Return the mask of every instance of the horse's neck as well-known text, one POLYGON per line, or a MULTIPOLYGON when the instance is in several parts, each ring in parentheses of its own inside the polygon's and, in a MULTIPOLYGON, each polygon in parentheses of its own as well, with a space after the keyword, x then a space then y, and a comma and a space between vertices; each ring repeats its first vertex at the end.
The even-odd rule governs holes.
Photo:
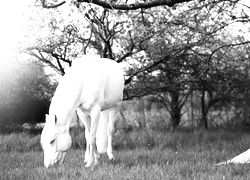
POLYGON ((69 127, 70 124, 73 116, 74 111, 74 107, 69 106, 69 103, 68 103, 64 101, 63 102, 63 98, 58 98, 54 97, 52 101, 50 107, 49 114, 56 115, 57 119, 57 126, 65 126, 69 127))
POLYGON ((71 123, 67 121, 71 121, 73 115, 78 105, 77 99, 78 100, 81 93, 81 89, 79 87, 78 83, 73 82, 74 76, 70 73, 69 72, 68 76, 63 77, 57 87, 54 95, 51 102, 50 107, 50 112, 55 114, 58 118, 58 123, 60 124, 64 124, 71 123))

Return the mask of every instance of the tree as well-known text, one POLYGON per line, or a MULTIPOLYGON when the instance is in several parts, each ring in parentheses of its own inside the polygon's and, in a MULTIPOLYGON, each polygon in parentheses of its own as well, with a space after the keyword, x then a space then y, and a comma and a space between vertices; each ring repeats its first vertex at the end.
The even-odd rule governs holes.
POLYGON ((44 72, 43 65, 35 63, 21 62, 17 60, 13 60, 8 63, 7 68, 0 72, 1 76, 0 83, 1 81, 0 102, 1 130, 8 126, 16 125, 21 124, 25 122, 35 123, 44 121, 44 114, 47 113, 49 106, 49 101, 54 91, 55 86, 51 83, 49 78, 44 72))

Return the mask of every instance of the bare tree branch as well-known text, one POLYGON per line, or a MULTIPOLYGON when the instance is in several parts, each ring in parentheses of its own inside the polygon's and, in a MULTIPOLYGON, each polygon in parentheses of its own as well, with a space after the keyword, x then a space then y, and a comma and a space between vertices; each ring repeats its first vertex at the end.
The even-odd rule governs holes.
POLYGON ((133 51, 135 47, 135 44, 134 44, 132 36, 130 31, 128 32, 130 39, 131 43, 129 51, 127 52, 116 61, 116 62, 120 63, 121 62, 128 57, 133 54, 133 51))
POLYGON ((44 57, 41 52, 38 51, 39 55, 34 52, 31 50, 27 50, 26 53, 27 53, 34 57, 38 59, 42 62, 46 63, 47 64, 51 67, 57 70, 58 71, 60 71, 60 69, 49 60, 44 57))
POLYGON ((152 88, 142 93, 140 93, 129 96, 127 92, 125 94, 128 96, 124 98, 122 99, 124 100, 129 100, 135 98, 141 97, 151 94, 155 92, 159 92, 166 91, 166 89, 168 89, 174 86, 179 85, 180 85, 186 82, 187 81, 180 81, 182 82, 178 82, 176 85, 176 83, 174 84, 170 84, 158 87, 152 88))
POLYGON ((87 42, 85 47, 83 49, 83 53, 86 54, 87 52, 87 48, 89 45, 91 41, 93 31, 92 27, 91 29, 90 36, 87 42))
POLYGON ((250 41, 244 41, 246 42, 242 42, 233 44, 226 44, 219 47, 212 52, 209 57, 208 62, 210 62, 214 54, 221 49, 228 47, 228 48, 232 47, 237 46, 248 44, 250 44, 250 41))
POLYGON ((143 3, 139 2, 138 2, 131 4, 126 3, 120 4, 114 3, 111 1, 108 2, 104 0, 77 0, 76 3, 84 3, 82 2, 88 3, 92 3, 100 6, 104 8, 110 9, 123 10, 134 10, 143 8, 145 9, 154 7, 159 6, 165 5, 171 7, 172 7, 176 4, 192 1, 193 0, 158 0, 144 1, 143 3))
POLYGON ((123 98, 123 100, 130 100, 134 98, 142 97, 152 93, 152 92, 161 91, 163 89, 165 89, 172 86, 173 85, 165 85, 167 86, 158 87, 154 88, 140 94, 136 94, 123 98))
POLYGON ((57 63, 62 74, 63 76, 65 73, 64 67, 63 69, 61 62, 60 61, 59 55, 56 54, 52 52, 51 54, 53 58, 54 57, 56 59, 57 63))
POLYGON ((132 81, 133 77, 142 72, 144 72, 150 69, 151 68, 152 68, 159 64, 163 62, 170 57, 168 56, 170 55, 166 55, 166 56, 150 65, 144 68, 142 68, 142 69, 137 71, 133 74, 127 79, 125 80, 125 84, 128 84, 132 81))
MULTIPOLYGON (((111 2, 113 1, 108 2, 104 0, 77 0, 73 3, 78 7, 79 7, 79 4, 82 3, 91 3, 102 7, 107 9, 126 10, 127 10, 146 9, 159 6, 164 6, 173 7, 174 5, 186 2, 193 1, 191 0, 154 0, 141 2, 137 2, 129 4, 128 5, 127 1, 123 3, 117 3, 111 2)), ((45 8, 56 8, 66 3, 66 1, 63 1, 59 3, 55 4, 51 3, 47 3, 47 1, 45 0, 41 0, 42 6, 45 8)))
POLYGON ((57 4, 47 3, 46 0, 41 0, 42 6, 44 8, 50 9, 51 8, 56 8, 66 3, 66 1, 63 1, 57 4))

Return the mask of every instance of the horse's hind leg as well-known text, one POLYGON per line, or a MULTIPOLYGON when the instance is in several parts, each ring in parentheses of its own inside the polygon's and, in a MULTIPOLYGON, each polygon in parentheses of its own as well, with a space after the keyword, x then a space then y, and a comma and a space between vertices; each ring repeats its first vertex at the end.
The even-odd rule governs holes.
POLYGON ((120 103, 114 107, 110 108, 109 111, 109 119, 107 132, 108 140, 107 154, 110 160, 114 160, 115 159, 113 155, 112 142, 113 137, 112 137, 114 130, 115 126, 114 128, 115 122, 116 120, 118 115, 120 104, 120 103))

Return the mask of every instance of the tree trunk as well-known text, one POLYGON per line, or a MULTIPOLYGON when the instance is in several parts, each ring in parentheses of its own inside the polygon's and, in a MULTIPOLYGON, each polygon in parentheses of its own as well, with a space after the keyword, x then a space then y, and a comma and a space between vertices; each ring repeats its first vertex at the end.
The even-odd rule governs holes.
POLYGON ((140 117, 138 122, 139 124, 139 128, 141 129, 145 129, 146 127, 146 120, 145 109, 144 100, 145 99, 141 98, 139 100, 139 110, 140 116, 138 117, 140 117))
POLYGON ((180 110, 178 109, 177 109, 171 113, 171 119, 170 123, 171 121, 170 127, 170 131, 174 131, 178 126, 180 122, 181 116, 180 110))
POLYGON ((178 125, 179 125, 181 118, 181 107, 179 107, 179 94, 175 92, 171 92, 170 95, 171 97, 170 112, 171 110, 170 115, 171 116, 170 123, 170 131, 171 131, 175 130, 178 125))
POLYGON ((201 123, 200 122, 201 127, 205 127, 203 128, 208 129, 208 125, 207 118, 208 109, 206 101, 205 96, 206 91, 204 90, 202 90, 201 103, 201 108, 202 112, 201 123))
POLYGON ((191 105, 190 103, 191 109, 191 123, 194 128, 195 123, 194 116, 194 109, 193 96, 194 92, 192 92, 191 95, 191 105))

